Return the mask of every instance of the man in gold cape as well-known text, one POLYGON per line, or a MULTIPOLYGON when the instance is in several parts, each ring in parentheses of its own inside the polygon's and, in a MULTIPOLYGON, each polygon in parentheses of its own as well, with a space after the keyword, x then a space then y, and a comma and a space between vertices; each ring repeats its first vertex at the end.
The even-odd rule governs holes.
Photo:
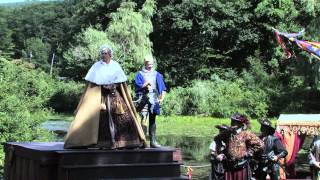
POLYGON ((103 45, 100 49, 101 60, 97 62, 91 67, 86 76, 85 79, 87 83, 84 93, 81 98, 77 108, 75 118, 71 124, 65 139, 64 148, 94 147, 110 149, 123 148, 130 148, 141 147, 146 144, 145 136, 143 132, 140 124, 137 118, 138 117, 126 84, 127 79, 121 67, 116 61, 112 60, 112 51, 111 47, 107 45, 103 45))

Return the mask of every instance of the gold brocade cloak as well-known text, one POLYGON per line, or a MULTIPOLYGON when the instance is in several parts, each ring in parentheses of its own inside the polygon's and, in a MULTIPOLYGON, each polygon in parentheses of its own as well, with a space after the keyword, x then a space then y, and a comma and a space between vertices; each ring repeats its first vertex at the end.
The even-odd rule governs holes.
MULTIPOLYGON (((74 119, 70 126, 67 134, 65 140, 64 148, 70 148, 85 147, 97 145, 99 136, 99 121, 101 121, 101 104, 103 100, 102 95, 102 87, 98 85, 89 82, 86 86, 85 91, 82 96, 75 112, 76 114, 74 119)), ((134 119, 132 123, 134 127, 129 128, 135 128, 137 131, 141 145, 146 145, 146 139, 138 119, 137 113, 135 108, 130 94, 127 87, 126 83, 123 82, 118 84, 119 93, 123 99, 124 103, 127 107, 128 112, 131 116, 134 119)))

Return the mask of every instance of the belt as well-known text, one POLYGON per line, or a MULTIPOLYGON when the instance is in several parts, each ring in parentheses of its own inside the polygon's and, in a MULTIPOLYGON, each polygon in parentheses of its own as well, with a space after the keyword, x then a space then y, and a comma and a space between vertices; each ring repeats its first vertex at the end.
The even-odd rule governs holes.
POLYGON ((114 84, 110 84, 112 85, 104 85, 102 86, 103 90, 104 93, 107 94, 115 95, 116 91, 116 87, 118 87, 114 84))

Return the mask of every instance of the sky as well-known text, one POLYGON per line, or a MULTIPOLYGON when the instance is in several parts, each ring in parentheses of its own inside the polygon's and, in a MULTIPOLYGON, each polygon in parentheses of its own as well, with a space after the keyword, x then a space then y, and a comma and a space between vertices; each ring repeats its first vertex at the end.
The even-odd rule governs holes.
POLYGON ((24 0, 0 0, 0 3, 11 3, 20 2, 24 2, 24 0))
MULTIPOLYGON (((14 3, 27 1, 25 0, 0 0, 0 4, 3 3, 14 3)), ((42 1, 46 1, 44 0, 39 0, 42 1)))

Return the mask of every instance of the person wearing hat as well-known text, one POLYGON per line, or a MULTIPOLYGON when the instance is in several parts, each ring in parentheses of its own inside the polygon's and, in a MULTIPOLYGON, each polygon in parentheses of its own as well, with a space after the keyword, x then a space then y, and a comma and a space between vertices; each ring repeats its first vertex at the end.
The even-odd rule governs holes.
POLYGON ((233 130, 230 138, 227 145, 226 156, 227 157, 226 161, 226 165, 225 180, 247 180, 252 178, 252 172, 250 166, 250 161, 254 154, 258 153, 258 152, 263 150, 264 146, 262 140, 258 139, 260 138, 250 131, 248 129, 250 122, 248 118, 244 115, 236 113, 231 116, 231 126, 233 130))
POLYGON ((315 134, 312 142, 310 146, 308 158, 309 158, 309 162, 312 175, 312 180, 320 180, 320 136, 315 134))
POLYGON ((281 158, 285 158, 288 153, 284 147, 282 143, 278 137, 274 135, 275 131, 275 129, 272 125, 271 121, 267 119, 260 119, 259 122, 261 125, 260 129, 261 133, 262 134, 258 137, 265 143, 264 149, 261 156, 258 157, 259 161, 257 170, 255 172, 256 179, 263 180, 267 179, 266 178, 268 174, 269 175, 271 180, 278 180, 279 178, 279 167, 278 160, 281 158))
POLYGON ((135 84, 136 100, 137 98, 136 105, 137 111, 140 112, 141 120, 141 124, 144 130, 145 134, 147 133, 147 118, 149 121, 149 129, 150 147, 154 148, 158 148, 162 146, 156 141, 156 115, 160 115, 160 105, 164 99, 166 92, 166 88, 163 77, 159 72, 154 69, 154 59, 152 55, 147 55, 144 59, 144 65, 142 69, 136 73, 135 80, 135 84))
POLYGON ((211 179, 214 180, 224 180, 224 173, 225 171, 224 166, 224 162, 226 159, 225 153, 226 149, 226 146, 230 136, 231 132, 231 128, 224 124, 222 125, 216 125, 215 127, 220 130, 219 131, 218 135, 215 136, 209 147, 210 151, 211 163, 211 179))

